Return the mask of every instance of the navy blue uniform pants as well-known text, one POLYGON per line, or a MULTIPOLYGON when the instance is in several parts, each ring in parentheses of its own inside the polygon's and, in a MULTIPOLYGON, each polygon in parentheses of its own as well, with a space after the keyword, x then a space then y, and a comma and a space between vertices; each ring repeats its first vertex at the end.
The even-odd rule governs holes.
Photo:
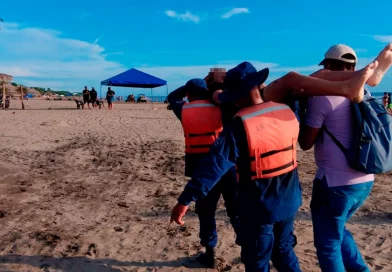
POLYGON ((295 216, 283 220, 272 224, 258 224, 252 217, 246 218, 240 217, 241 219, 240 233, 241 241, 241 261, 244 263, 246 272, 266 272, 270 271, 270 259, 279 272, 301 272, 297 256, 294 251, 294 248, 297 242, 293 233, 295 216))
POLYGON ((237 188, 238 184, 236 178, 236 171, 234 166, 227 172, 205 198, 199 199, 196 203, 196 212, 199 218, 200 228, 199 236, 201 245, 205 247, 216 247, 218 237, 216 228, 215 211, 216 213, 217 204, 222 194, 226 207, 226 211, 235 232, 238 233, 239 226, 236 206, 237 196, 237 188))

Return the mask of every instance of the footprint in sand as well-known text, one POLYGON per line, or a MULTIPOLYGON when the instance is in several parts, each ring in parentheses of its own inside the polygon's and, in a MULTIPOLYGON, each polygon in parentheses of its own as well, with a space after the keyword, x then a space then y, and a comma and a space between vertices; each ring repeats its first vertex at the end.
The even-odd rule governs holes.
POLYGON ((4 218, 7 214, 5 211, 0 211, 0 218, 4 218))
POLYGON ((92 257, 96 257, 97 255, 97 248, 96 244, 92 243, 94 244, 90 244, 86 253, 86 255, 92 257))

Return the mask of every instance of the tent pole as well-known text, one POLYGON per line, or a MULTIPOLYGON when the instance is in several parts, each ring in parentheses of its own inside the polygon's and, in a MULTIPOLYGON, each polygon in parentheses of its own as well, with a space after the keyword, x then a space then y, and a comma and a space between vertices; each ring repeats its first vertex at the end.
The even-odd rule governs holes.
POLYGON ((22 110, 26 109, 25 108, 24 102, 23 99, 23 90, 22 85, 20 85, 20 89, 21 97, 22 110))
POLYGON ((168 92, 168 85, 166 83, 167 95, 167 97, 169 93, 168 92))
POLYGON ((100 98, 102 101, 102 83, 100 86, 100 98))
POLYGON ((151 91, 151 100, 152 110, 153 108, 153 103, 152 92, 152 88, 150 89, 151 91))

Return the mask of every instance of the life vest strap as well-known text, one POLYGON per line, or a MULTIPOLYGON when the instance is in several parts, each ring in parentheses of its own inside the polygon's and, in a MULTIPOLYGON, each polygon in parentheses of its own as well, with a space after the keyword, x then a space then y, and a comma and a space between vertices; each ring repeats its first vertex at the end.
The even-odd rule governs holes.
MULTIPOLYGON (((260 158, 266 158, 266 157, 274 155, 281 152, 289 151, 294 149, 294 147, 292 146, 290 146, 283 149, 279 150, 274 150, 261 154, 260 153, 260 158)), ((249 156, 249 161, 255 161, 255 156, 251 156, 250 158, 249 156)))
POLYGON ((271 156, 278 153, 292 150, 295 148, 292 145, 290 146, 280 150, 274 150, 264 153, 260 155, 260 158, 265 158, 269 156, 271 156))
POLYGON ((293 161, 291 162, 286 164, 282 166, 276 168, 265 170, 261 173, 264 174, 269 174, 283 170, 290 167, 294 166, 294 162, 293 161))
POLYGON ((207 144, 205 145, 190 145, 190 148, 210 148, 212 145, 213 144, 209 145, 207 144))
MULTIPOLYGON (((291 163, 288 163, 282 166, 271 169, 264 170, 263 169, 262 174, 266 175, 283 170, 290 167, 294 166, 294 162, 289 162, 291 163)), ((252 171, 251 174, 251 175, 255 180, 257 176, 257 175, 256 171, 252 171)))
POLYGON ((209 136, 214 136, 217 134, 214 132, 209 132, 205 133, 202 133, 198 134, 192 133, 194 134, 188 134, 189 137, 194 137, 209 136))

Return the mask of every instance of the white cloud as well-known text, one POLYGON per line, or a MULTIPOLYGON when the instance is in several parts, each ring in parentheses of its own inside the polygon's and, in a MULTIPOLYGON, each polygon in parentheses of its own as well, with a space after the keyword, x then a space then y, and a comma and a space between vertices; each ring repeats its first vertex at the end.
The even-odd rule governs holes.
POLYGON ((177 13, 177 12, 172 10, 169 10, 165 11, 165 13, 168 17, 175 18, 179 20, 191 22, 198 23, 200 22, 200 17, 191 13, 187 11, 187 12, 180 14, 182 13, 177 13))
MULTIPOLYGON (((59 81, 53 81, 47 80, 49 81, 41 80, 25 80, 23 83, 23 85, 30 87, 36 87, 49 88, 53 90, 63 90, 63 83, 59 81), (51 87, 46 87, 49 86, 51 87)), ((81 89, 80 87, 79 89, 81 89)))
POLYGON ((116 55, 122 55, 125 53, 123 52, 109 52, 111 53, 107 53, 102 56, 116 55))
POLYGON ((309 65, 311 66, 288 67, 273 67, 271 70, 271 72, 276 73, 287 73, 291 71, 298 72, 296 73, 301 73, 314 72, 320 69, 321 69, 321 67, 316 65, 309 65))
POLYGON ((373 37, 376 41, 385 42, 383 43, 388 43, 392 42, 392 35, 374 35, 373 37))
MULTIPOLYGON (((136 68, 142 71, 156 76, 167 80, 170 90, 173 90, 178 87, 184 84, 188 80, 192 78, 204 78, 208 73, 211 68, 225 68, 228 70, 238 65, 241 61, 231 61, 230 63, 226 62, 222 62, 217 64, 188 66, 158 66, 150 67, 145 65, 139 68, 137 66, 136 68)), ((270 75, 267 82, 270 82, 290 71, 295 71, 300 73, 309 74, 321 68, 317 66, 293 67, 283 67, 276 63, 270 63, 252 60, 250 61, 258 71, 267 67, 270 69, 270 75)))
POLYGON ((82 12, 77 18, 77 19, 81 20, 79 19, 84 19, 90 16, 92 14, 88 12, 82 12))
MULTIPOLYGON (((36 86, 58 90, 79 91, 85 86, 94 86, 98 90, 100 81, 122 72, 131 67, 126 67, 120 63, 107 60, 107 55, 119 55, 123 52, 106 52, 102 46, 89 42, 62 37, 60 32, 54 30, 24 27, 17 24, 4 24, 0 38, 0 72, 12 75, 16 82, 29 86, 36 86)), ((185 66, 167 65, 163 66, 153 65, 136 65, 135 68, 168 81, 169 90, 179 87, 191 78, 199 77, 204 78, 212 67, 231 69, 244 60, 230 60, 202 65, 189 65, 185 66)), ((258 60, 248 60, 259 70, 269 66, 271 75, 268 82, 290 71, 295 71, 308 74, 320 68, 316 66, 292 67, 284 67, 276 63, 269 63, 258 60)), ((157 90, 157 94, 165 95, 167 89, 163 88, 161 92, 157 90)), ((127 88, 127 92, 132 91, 127 88)))
POLYGON ((368 49, 364 48, 356 48, 353 50, 357 53, 355 54, 363 53, 367 53, 368 51, 368 49))
MULTIPOLYGON (((106 52, 102 46, 84 41, 62 37, 60 32, 52 30, 35 28, 29 28, 14 24, 5 24, 1 33, 0 52, 0 72, 10 74, 14 77, 16 82, 29 86, 35 86, 59 90, 78 91, 85 85, 98 87, 100 81, 122 72, 131 67, 125 67, 120 63, 107 60, 107 55, 119 55, 123 52, 106 52)), ((174 66, 164 66, 136 65, 135 68, 167 80, 171 90, 183 84, 191 78, 206 76, 210 68, 218 66, 224 68, 229 69, 240 63, 242 61, 227 61, 202 65, 174 66)), ((258 70, 267 67, 271 68, 271 77, 293 70, 300 71, 312 71, 314 67, 282 67, 275 63, 267 63, 251 60, 258 70)))
MULTIPOLYGON (((126 69, 122 64, 107 60, 105 57, 111 53, 106 53, 104 48, 97 44, 87 42, 75 39, 63 38, 60 32, 54 30, 24 27, 17 24, 4 24, 1 34, 0 51, 0 71, 6 73, 13 75, 16 81, 29 86, 29 82, 41 87, 56 89, 60 88, 64 90, 74 91, 87 84, 91 85, 109 77, 126 69)), ((122 52, 115 52, 114 53, 119 54, 122 52)))
POLYGON ((97 44, 99 42, 103 35, 102 34, 94 40, 93 44, 97 44))
POLYGON ((221 16, 222 19, 226 19, 230 18, 235 15, 241 14, 245 14, 250 12, 248 8, 234 8, 232 9, 221 16))

